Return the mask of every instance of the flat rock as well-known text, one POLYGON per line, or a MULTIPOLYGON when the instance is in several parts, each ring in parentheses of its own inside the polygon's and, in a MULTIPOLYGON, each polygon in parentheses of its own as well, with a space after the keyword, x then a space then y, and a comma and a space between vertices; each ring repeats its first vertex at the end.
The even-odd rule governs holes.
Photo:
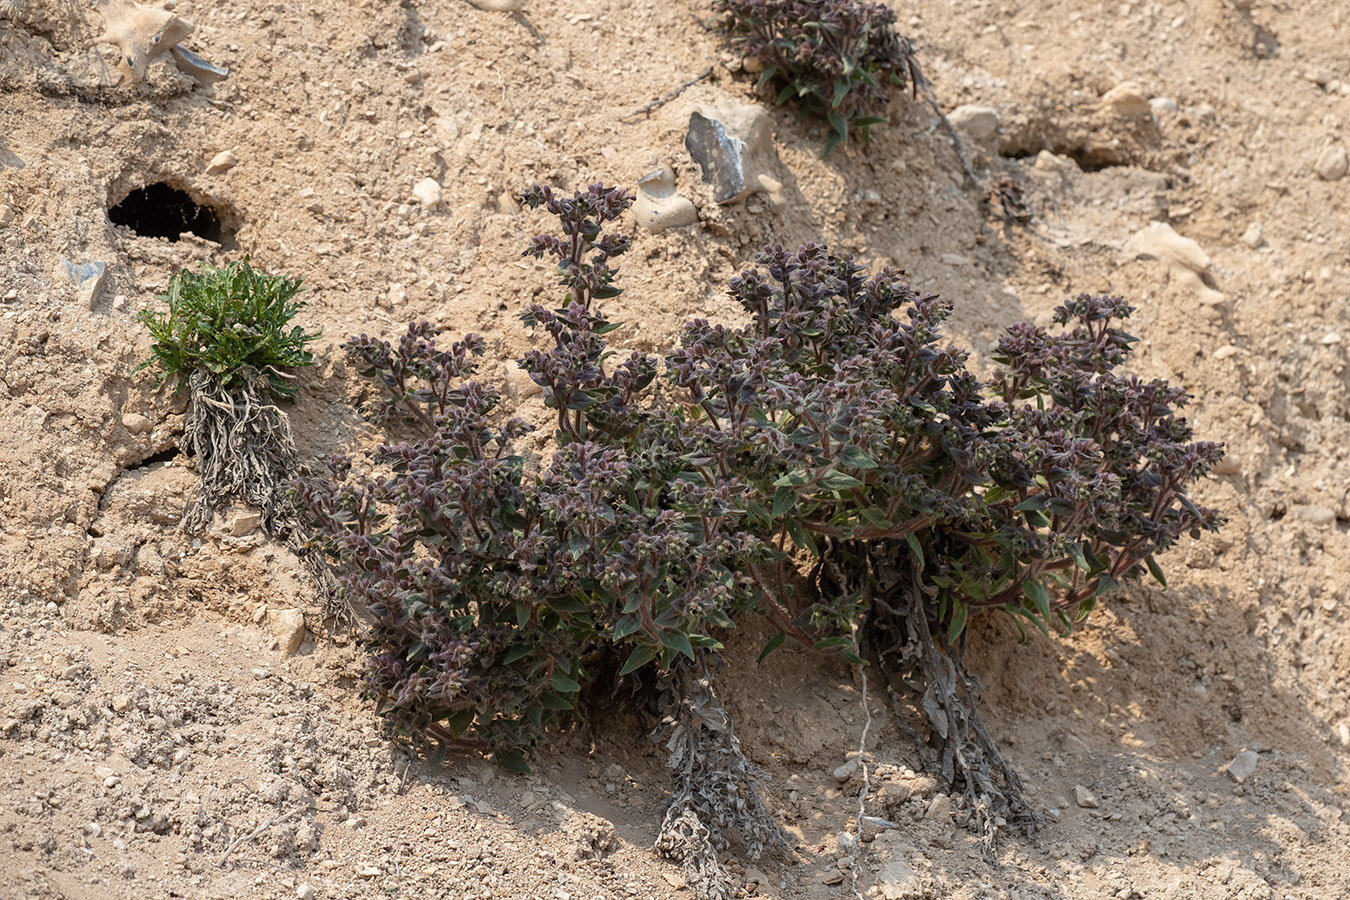
POLYGON ((1232 780, 1239 784, 1243 783, 1255 773, 1259 760, 1259 756, 1255 751, 1245 750, 1238 753, 1226 768, 1227 773, 1232 780))
POLYGON ((918 873, 902 861, 892 861, 885 864, 877 873, 876 888, 883 900, 912 900, 923 896, 922 880, 918 873))
POLYGON ((924 814, 925 819, 941 821, 950 821, 952 806, 950 797, 945 793, 938 793, 931 800, 924 814))
POLYGON ((1179 235, 1171 226, 1164 223, 1155 222, 1131 236, 1124 245, 1125 252, 1133 258, 1149 257, 1199 273, 1205 271, 1210 264, 1210 259, 1195 240, 1179 235))
POLYGON ((1325 181, 1337 181, 1344 177, 1350 169, 1350 160, 1345 149, 1338 145, 1332 145, 1323 150, 1315 164, 1315 171, 1318 177, 1325 181))
POLYGON ((272 609, 268 611, 268 620, 270 629, 280 651, 288 656, 297 652, 303 641, 305 632, 305 624, 302 611, 296 607, 288 609, 272 609))
POLYGON ((1099 805, 1096 798, 1089 789, 1082 785, 1076 785, 1074 789, 1075 802, 1079 807, 1089 809, 1096 809, 1099 805))
POLYGON ((261 524, 261 514, 256 512, 244 512, 236 515, 230 522, 230 535, 236 537, 246 536, 257 530, 261 524))
POLYGON ((63 257, 60 259, 62 272, 75 286, 80 304, 91 310, 96 301, 106 278, 107 263, 99 261, 77 264, 63 257))
POLYGON ((225 150, 215 155, 209 163, 206 169, 206 173, 210 175, 222 174, 236 166, 239 162, 236 156, 231 150, 225 150))
POLYGON ((948 115, 948 119, 954 128, 976 142, 983 142, 996 135, 1000 126, 1000 118, 997 109, 989 106, 966 104, 955 108, 948 115))
POLYGON ((121 421, 123 426, 129 432, 133 434, 143 434, 148 432, 152 429, 152 424, 149 418, 141 414, 135 412, 122 414, 121 421))
POLYGON ((686 149, 701 168, 703 181, 713 187, 714 201, 720 204, 735 203, 756 192, 767 192, 774 206, 782 204, 782 184, 768 173, 778 161, 773 143, 770 117, 765 108, 756 105, 726 102, 703 107, 691 113, 685 141, 686 149))
POLYGON ((1323 527, 1334 525, 1336 521, 1336 513, 1327 507, 1314 504, 1296 506, 1293 514, 1300 520, 1316 526, 1323 527))
POLYGON ((1102 106, 1110 110, 1118 116, 1127 119, 1148 119, 1152 114, 1152 108, 1146 94, 1137 83, 1128 81, 1118 84, 1101 97, 1102 106))

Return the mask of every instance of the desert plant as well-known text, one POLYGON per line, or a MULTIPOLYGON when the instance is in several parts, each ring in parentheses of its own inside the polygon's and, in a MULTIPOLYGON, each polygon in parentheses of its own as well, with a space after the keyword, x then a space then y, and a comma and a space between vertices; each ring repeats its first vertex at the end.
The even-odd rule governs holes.
POLYGON ((598 184, 569 198, 535 187, 522 199, 559 217, 563 234, 535 237, 526 253, 554 259, 566 297, 561 309, 530 305, 523 318, 548 332, 549 345, 519 360, 557 414, 553 460, 535 468, 513 450, 526 425, 501 413, 499 392, 470 379, 484 344, 473 335, 440 350, 430 325, 414 323, 396 346, 361 335, 346 350, 385 390, 368 414, 409 437, 380 447, 356 478, 349 459, 335 460, 327 477, 299 487, 347 593, 375 614, 366 680, 393 726, 489 749, 515 769, 548 726, 576 715, 579 699, 599 673, 661 672, 674 792, 658 845, 708 898, 730 895, 717 852, 734 833, 753 855, 781 839, 711 682, 720 633, 753 612, 782 629, 765 653, 789 638, 879 667, 925 762, 948 788, 966 793, 975 825, 991 836, 1003 821, 1030 826, 1035 818, 976 710, 977 684, 964 665, 966 627, 973 613, 994 608, 1043 630, 1073 628, 1103 592, 1147 569, 1162 578, 1152 558, 1182 535, 1218 526, 1218 515, 1191 502, 1185 489, 1222 455, 1219 445, 1191 442, 1190 428, 1173 414, 1184 392, 1116 373, 1133 339, 1117 326, 1131 310, 1120 298, 1081 296, 1055 312, 1060 331, 1017 324, 1000 343, 996 377, 985 385, 966 368, 966 353, 940 342, 949 304, 909 288, 894 268, 874 274, 813 244, 792 252, 773 246, 729 286, 749 317, 742 327, 690 321, 656 391, 657 363, 643 355, 613 360, 600 301, 617 293, 614 259, 629 248, 628 239, 603 233, 632 199, 598 184))
POLYGON ((293 397, 298 388, 293 370, 312 364, 313 357, 306 346, 320 336, 290 323, 305 303, 295 299, 301 280, 255 271, 246 260, 219 267, 203 266, 202 272, 178 271, 161 297, 168 310, 143 309, 138 316, 152 335, 151 355, 135 371, 156 367, 161 370, 160 387, 169 381, 175 391, 189 390, 189 406, 182 450, 196 454, 201 479, 190 497, 183 524, 190 530, 205 528, 218 504, 234 498, 259 508, 265 529, 274 535, 293 530, 294 512, 284 492, 295 472, 296 452, 287 415, 273 401, 293 397))
POLYGON ((807 113, 827 120, 833 130, 825 149, 826 157, 836 145, 847 142, 850 127, 857 127, 866 143, 871 126, 886 121, 883 113, 893 86, 916 88, 922 79, 910 43, 895 31, 895 13, 885 5, 857 0, 714 0, 715 27, 739 53, 763 66, 757 86, 778 85, 777 104, 795 102, 807 113))

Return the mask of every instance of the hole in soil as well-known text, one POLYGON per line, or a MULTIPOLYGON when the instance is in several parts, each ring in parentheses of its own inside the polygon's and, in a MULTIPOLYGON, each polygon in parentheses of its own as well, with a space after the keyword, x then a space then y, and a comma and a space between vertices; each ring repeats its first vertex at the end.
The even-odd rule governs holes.
POLYGON ((190 233, 228 248, 233 244, 234 227, 228 227, 222 220, 229 221, 230 217, 209 206, 199 204, 188 194, 163 182, 159 182, 133 190, 119 203, 107 210, 111 223, 128 227, 141 236, 165 238, 172 242, 178 241, 182 233, 190 233))
POLYGON ((1083 172, 1098 172, 1111 167, 1134 165, 1132 160, 1120 153, 1110 150, 1061 145, 1054 146, 1034 146, 1027 148, 1010 149, 1001 154, 1007 158, 1018 159, 1034 158, 1043 149, 1073 160, 1083 172))

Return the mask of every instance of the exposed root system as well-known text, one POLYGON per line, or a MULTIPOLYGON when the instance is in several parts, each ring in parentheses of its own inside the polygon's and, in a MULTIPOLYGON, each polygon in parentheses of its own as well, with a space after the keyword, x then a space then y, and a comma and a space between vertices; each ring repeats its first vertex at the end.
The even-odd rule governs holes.
POLYGON ((947 789, 961 793, 970 812, 969 827, 991 846, 999 829, 1010 824, 1028 834, 1036 828, 1036 817, 1023 794, 1019 776, 1003 757, 976 709, 983 685, 964 665, 965 634, 953 648, 933 636, 931 614, 916 570, 891 593, 900 602, 894 606, 884 601, 874 602, 868 628, 868 652, 885 676, 885 685, 900 728, 913 738, 925 770, 942 780, 947 789), (916 698, 926 721, 911 724, 916 698))
POLYGON ((718 858, 718 851, 730 847, 729 833, 737 835, 747 857, 757 860, 766 850, 787 846, 786 838, 763 800, 759 784, 766 776, 744 756, 729 717, 715 695, 706 663, 701 659, 672 673, 666 686, 667 717, 655 736, 664 737, 669 751, 668 766, 673 772, 672 796, 655 847, 664 856, 682 865, 688 885, 701 900, 729 900, 734 894, 733 882, 718 858))
POLYGON ((337 599, 334 580, 319 554, 306 552, 306 539, 289 492, 288 482, 298 474, 298 456, 287 414, 271 401, 265 376, 256 372, 241 386, 226 389, 207 371, 198 369, 189 377, 190 403, 182 450, 196 456, 200 480, 188 499, 183 522, 188 532, 199 533, 209 525, 217 507, 226 502, 241 502, 260 510, 262 528, 268 536, 283 542, 302 556, 335 629, 350 628, 354 623, 353 612, 337 599))

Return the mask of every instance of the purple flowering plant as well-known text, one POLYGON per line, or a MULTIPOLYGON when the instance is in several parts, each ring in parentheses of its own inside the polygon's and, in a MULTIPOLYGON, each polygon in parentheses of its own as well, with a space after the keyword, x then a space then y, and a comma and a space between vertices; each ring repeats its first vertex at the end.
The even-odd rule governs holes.
MULTIPOLYGON (((382 392, 366 414, 401 439, 380 445, 358 475, 347 458, 297 487, 348 598, 371 612, 366 683, 392 724, 407 731, 484 748, 514 769, 547 728, 577 715, 580 695, 602 674, 623 679, 642 669, 688 674, 721 648, 720 635, 750 613, 766 615, 779 629, 766 654, 788 638, 880 668, 894 697, 913 696, 917 750, 930 770, 968 797, 974 823, 991 836, 1004 822, 1033 826, 1035 817, 976 710, 977 684, 964 663, 972 614, 997 609, 1044 632, 1073 630, 1105 592, 1146 571, 1163 581, 1155 557, 1181 537, 1220 527, 1221 517, 1191 500, 1187 489, 1222 457, 1222 445, 1193 441, 1181 389, 1120 373, 1134 339, 1119 327, 1133 309, 1119 298, 1082 295, 1055 310, 1053 329, 1021 322, 998 341, 995 375, 985 384, 967 368, 968 353, 942 341, 949 302, 911 289, 896 268, 875 273, 818 245, 768 248, 728 287, 747 315, 739 327, 694 319, 661 365, 647 354, 614 355, 602 302, 618 294, 614 261, 632 246, 628 238, 604 231, 633 200, 622 191, 595 185, 568 198, 536 186, 522 200, 557 217, 562 234, 534 237, 525 253, 553 260, 565 298, 559 309, 533 304, 523 314, 548 340, 519 360, 557 417, 552 459, 533 467, 516 449, 529 426, 504 414, 499 391, 475 379, 484 341, 470 335, 442 350, 428 324, 414 323, 396 345, 362 335, 343 346, 382 392)), ((692 816, 724 822, 711 791, 685 791, 692 816)))

